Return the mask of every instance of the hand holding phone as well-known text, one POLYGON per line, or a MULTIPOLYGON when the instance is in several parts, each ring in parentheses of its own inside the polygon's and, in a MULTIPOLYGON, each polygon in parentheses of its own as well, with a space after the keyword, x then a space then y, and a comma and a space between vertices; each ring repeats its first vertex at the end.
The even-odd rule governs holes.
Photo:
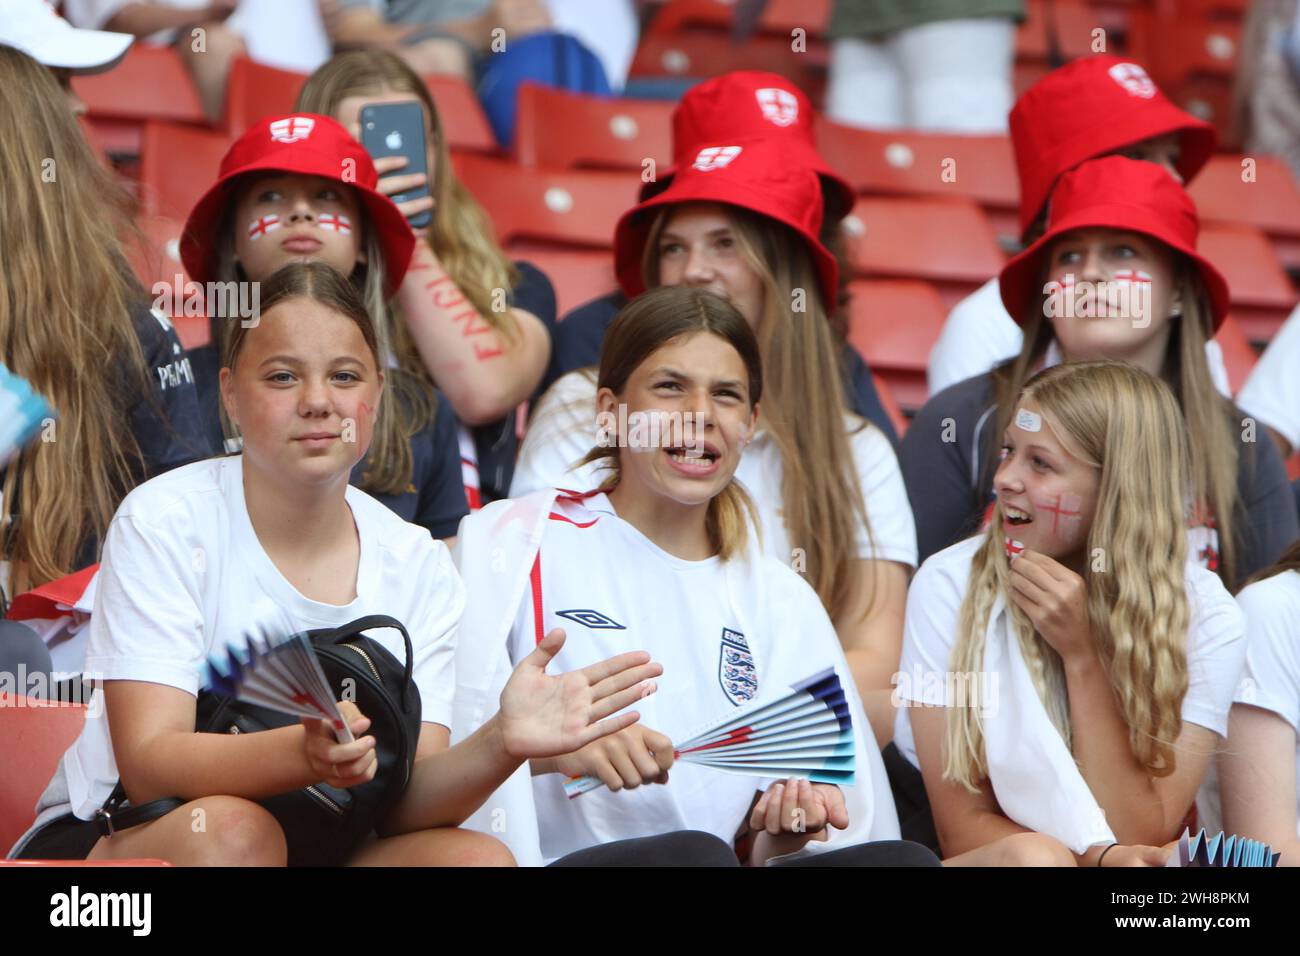
POLYGON ((424 111, 419 101, 367 105, 360 111, 361 141, 374 160, 380 178, 377 189, 395 203, 414 229, 426 229, 431 223, 434 203, 429 185, 424 111), (399 169, 401 174, 390 175, 399 169))

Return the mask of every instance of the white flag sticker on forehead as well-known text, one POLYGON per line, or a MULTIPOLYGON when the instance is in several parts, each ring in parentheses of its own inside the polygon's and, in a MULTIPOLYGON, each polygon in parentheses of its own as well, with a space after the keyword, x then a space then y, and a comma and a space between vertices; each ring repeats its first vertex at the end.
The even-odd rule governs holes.
POLYGON ((742 146, 727 146, 725 147, 710 147, 701 149, 692 165, 696 169, 702 171, 709 171, 726 167, 737 156, 742 152, 742 146))
POLYGON ((762 88, 755 91, 756 97, 765 119, 776 125, 783 127, 790 126, 798 120, 798 102, 794 95, 786 90, 778 88, 762 88))
POLYGON ((1026 409, 1022 408, 1017 411, 1015 419, 1016 426, 1023 430, 1030 432, 1037 432, 1041 430, 1041 420, 1040 416, 1026 409))
POLYGON ((315 124, 315 120, 307 117, 299 116, 293 116, 272 122, 269 127, 272 139, 279 142, 288 143, 307 139, 311 134, 315 124))
POLYGON ((1140 65, 1133 63, 1121 63, 1113 66, 1108 71, 1110 76, 1131 95, 1147 99, 1153 98, 1157 92, 1157 88, 1148 74, 1140 65))

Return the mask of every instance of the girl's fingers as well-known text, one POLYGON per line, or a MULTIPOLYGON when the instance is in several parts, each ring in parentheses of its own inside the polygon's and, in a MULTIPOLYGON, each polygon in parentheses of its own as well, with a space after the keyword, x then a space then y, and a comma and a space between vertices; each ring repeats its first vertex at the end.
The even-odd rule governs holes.
POLYGON ((610 763, 622 779, 625 788, 634 789, 639 786, 642 780, 641 774, 629 756, 627 752, 615 746, 609 747, 613 752, 609 754, 610 763))
POLYGON ((381 177, 385 174, 405 167, 410 164, 406 156, 395 155, 375 158, 373 160, 373 164, 377 174, 381 177))
POLYGON ((1032 603, 1036 605, 1043 604, 1047 596, 1046 592, 1040 587, 1024 576, 1016 573, 1016 566, 1021 562, 1017 561, 1012 566, 1012 572, 1009 576, 1008 580, 1014 591, 1023 596, 1032 603))
POLYGON ((770 790, 760 795, 752 810, 749 825, 752 831, 764 830, 766 826, 766 812, 770 790))
POLYGON ((614 733, 634 724, 639 719, 640 715, 638 711, 630 711, 591 725, 580 735, 580 747, 614 733))
POLYGON ((635 766, 642 781, 647 782, 653 782, 662 772, 661 768, 640 738, 633 734, 627 741, 627 747, 628 757, 635 766))
POLYGON ((622 789, 623 783, 622 777, 615 769, 608 759, 602 758, 593 770, 588 773, 597 777, 612 793, 622 789))
MULTIPOLYGON (((644 651, 634 651, 615 656, 588 666, 579 671, 595 689, 601 682, 629 670, 649 663, 651 659, 649 653, 644 651)), ((550 634, 537 647, 545 646, 550 634)), ((559 652, 557 647, 552 654, 559 652)), ((644 676, 657 676, 657 674, 644 676)), ((639 677, 634 680, 643 679, 639 677)))
POLYGON ((430 210, 434 207, 433 201, 429 196, 417 199, 411 200, 398 204, 397 207, 404 217, 408 219, 423 212, 430 210))
POLYGON ((788 832, 792 831, 796 820, 796 811, 800 804, 800 781, 792 777, 788 782, 783 791, 780 822, 780 831, 788 832))
POLYGON ((663 666, 656 662, 651 662, 624 670, 593 684, 591 691, 593 701, 597 701, 637 685, 649 679, 660 676, 663 672, 663 666))
POLYGON ((354 741, 341 744, 333 744, 324 751, 322 761, 341 766, 345 763, 354 761, 372 752, 376 747, 376 739, 372 736, 367 736, 354 741))
POLYGON ((377 190, 385 195, 390 195, 427 185, 428 177, 423 173, 412 173, 408 174, 387 176, 380 179, 377 184, 377 190))
POLYGON ((785 783, 776 783, 769 791, 770 798, 766 809, 764 825, 765 831, 770 835, 779 835, 781 831, 782 810, 785 788, 785 783))
POLYGON ((593 702, 588 711, 588 720, 593 721, 602 719, 618 711, 655 692, 658 685, 653 681, 647 680, 635 686, 599 701, 593 702))

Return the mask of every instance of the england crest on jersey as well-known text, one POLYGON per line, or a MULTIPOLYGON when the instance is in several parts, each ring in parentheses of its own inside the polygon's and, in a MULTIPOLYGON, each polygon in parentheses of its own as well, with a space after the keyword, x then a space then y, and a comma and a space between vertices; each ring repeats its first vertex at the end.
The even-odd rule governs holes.
POLYGON ((755 664, 744 635, 740 632, 723 627, 721 639, 719 666, 719 679, 724 693, 730 702, 737 706, 753 699, 759 691, 755 664))
POLYGON ((763 88, 755 91, 756 98, 762 112, 764 119, 780 127, 788 127, 798 120, 798 101, 789 91, 778 88, 763 88))

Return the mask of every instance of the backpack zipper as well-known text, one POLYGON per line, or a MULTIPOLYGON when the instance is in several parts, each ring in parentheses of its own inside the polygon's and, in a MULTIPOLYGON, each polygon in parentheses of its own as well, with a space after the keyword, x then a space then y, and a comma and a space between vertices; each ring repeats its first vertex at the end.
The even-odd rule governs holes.
POLYGON ((383 685, 382 679, 378 671, 369 655, 365 651, 353 644, 346 643, 339 646, 347 647, 360 655, 366 663, 377 682, 383 685))

